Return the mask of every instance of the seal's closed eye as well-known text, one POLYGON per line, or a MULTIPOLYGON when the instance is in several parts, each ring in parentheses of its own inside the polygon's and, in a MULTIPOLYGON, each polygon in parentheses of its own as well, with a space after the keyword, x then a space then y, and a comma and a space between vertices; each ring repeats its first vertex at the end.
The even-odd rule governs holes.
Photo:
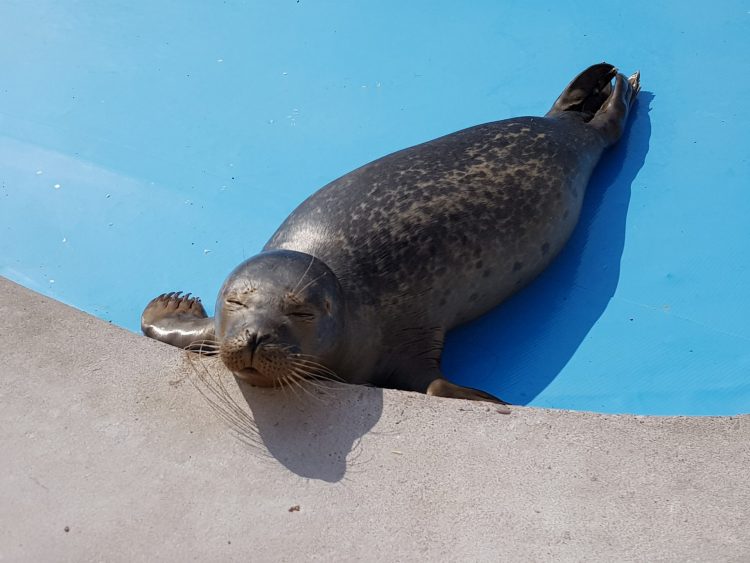
POLYGON ((315 316, 314 314, 310 312, 300 311, 294 311, 287 314, 288 316, 298 318, 304 320, 312 320, 316 317, 315 316))

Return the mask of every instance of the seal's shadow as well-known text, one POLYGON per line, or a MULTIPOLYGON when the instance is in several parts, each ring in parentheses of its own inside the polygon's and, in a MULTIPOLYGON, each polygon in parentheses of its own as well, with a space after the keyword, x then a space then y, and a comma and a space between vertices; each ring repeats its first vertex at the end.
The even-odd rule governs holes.
POLYGON ((451 332, 447 338, 442 364, 444 373, 456 383, 488 391, 514 404, 528 404, 560 373, 607 306, 617 287, 625 238, 625 226, 632 183, 643 164, 648 150, 651 131, 649 106, 654 94, 641 91, 628 128, 620 142, 603 156, 589 184, 578 225, 562 253, 539 278, 523 291, 483 317, 451 332))
POLYGON ((383 406, 383 393, 381 389, 371 387, 347 385, 336 385, 321 395, 312 388, 284 393, 277 390, 254 387, 238 381, 239 387, 251 411, 260 438, 270 454, 287 468, 302 477, 330 482, 338 482, 343 478, 347 470, 356 467, 361 452, 359 441, 380 419, 383 406))

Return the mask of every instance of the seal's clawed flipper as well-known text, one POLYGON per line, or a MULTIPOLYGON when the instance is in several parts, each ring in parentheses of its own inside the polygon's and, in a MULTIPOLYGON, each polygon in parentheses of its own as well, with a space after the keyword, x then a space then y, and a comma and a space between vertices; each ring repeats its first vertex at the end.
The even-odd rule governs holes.
POLYGON ((216 349, 215 342, 213 318, 208 317, 199 298, 190 297, 190 294, 182 295, 180 291, 159 295, 149 303, 142 314, 141 327, 144 334, 159 341, 179 347, 207 353, 215 353, 216 349))
MULTIPOLYGON (((443 378, 436 378, 428 387, 426 391, 428 395, 469 400, 490 402, 502 405, 509 405, 506 402, 488 393, 472 388, 459 386, 443 378)), ((511 410, 506 407, 498 412, 509 413, 511 410)))

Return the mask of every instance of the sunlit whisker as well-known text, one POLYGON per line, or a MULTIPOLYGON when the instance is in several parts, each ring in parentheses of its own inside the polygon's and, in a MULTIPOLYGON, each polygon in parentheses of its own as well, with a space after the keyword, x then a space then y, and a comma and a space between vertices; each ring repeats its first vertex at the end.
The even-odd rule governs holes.
POLYGON ((296 294, 297 292, 297 288, 301 282, 302 282, 312 266, 314 262, 315 258, 313 253, 311 253, 311 258, 310 262, 307 267, 295 286, 292 290, 291 294, 296 294))
POLYGON ((294 370, 290 371, 291 380, 296 386, 304 392, 315 400, 320 401, 321 397, 311 392, 307 387, 311 382, 303 377, 303 374, 298 373, 294 370))
POLYGON ((286 375, 281 378, 283 392, 286 394, 287 390, 293 394, 299 401, 301 398, 294 387, 290 375, 286 375))
POLYGON ((305 382, 305 384, 320 391, 321 392, 326 393, 331 390, 336 388, 335 386, 337 382, 329 380, 322 380, 314 375, 304 371, 299 371, 299 368, 294 368, 297 378, 305 382))
POLYGON ((332 378, 343 381, 335 372, 326 366, 316 361, 316 357, 307 355, 299 354, 292 354, 290 360, 299 364, 303 364, 314 369, 322 374, 328 375, 332 378))
POLYGON ((326 272, 323 272, 323 273, 309 282, 299 290, 293 293, 297 294, 300 294, 308 287, 312 284, 326 275, 326 272))
POLYGON ((206 357, 192 353, 188 353, 188 359, 197 379, 189 378, 193 385, 207 402, 216 415, 236 433, 241 441, 257 447, 261 444, 255 423, 251 415, 237 403, 229 393, 225 386, 220 372, 213 375, 205 363, 206 357))
POLYGON ((236 405, 232 400, 227 398, 222 385, 203 377, 202 381, 208 390, 211 392, 212 396, 209 396, 199 388, 199 390, 204 397, 214 409, 217 414, 227 423, 236 429, 245 430, 245 424, 251 421, 245 412, 236 405))
POLYGON ((220 347, 220 343, 215 340, 206 339, 202 340, 194 341, 184 349, 190 352, 196 352, 202 354, 211 356, 217 354, 220 347))
POLYGON ((318 367, 292 361, 290 363, 297 368, 306 371, 308 375, 323 380, 340 383, 344 381, 332 371, 325 369, 325 370, 318 367))
POLYGON ((286 382, 289 387, 294 393, 298 400, 301 400, 302 396, 298 394, 297 389, 299 389, 306 393, 306 391, 299 383, 293 375, 290 372, 285 378, 286 382))
POLYGON ((291 368, 291 371, 306 385, 315 389, 320 393, 328 395, 330 391, 340 389, 339 382, 321 377, 316 374, 298 366, 291 368))
POLYGON ((331 369, 324 365, 318 362, 309 359, 297 357, 292 357, 293 361, 295 361, 317 368, 322 371, 330 372, 331 373, 335 373, 331 369))

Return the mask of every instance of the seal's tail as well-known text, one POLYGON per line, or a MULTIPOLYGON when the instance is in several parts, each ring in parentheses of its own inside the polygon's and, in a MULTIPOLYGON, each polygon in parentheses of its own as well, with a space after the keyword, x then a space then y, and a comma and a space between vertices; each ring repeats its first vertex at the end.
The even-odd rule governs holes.
POLYGON ((628 78, 618 73, 615 67, 607 63, 601 63, 592 66, 580 73, 568 86, 557 99, 547 117, 557 117, 565 113, 573 112, 579 114, 581 118, 602 132, 608 144, 612 144, 618 140, 623 132, 629 111, 633 104, 640 89, 640 71, 628 78), (612 84, 613 77, 615 81, 613 88, 612 84))

